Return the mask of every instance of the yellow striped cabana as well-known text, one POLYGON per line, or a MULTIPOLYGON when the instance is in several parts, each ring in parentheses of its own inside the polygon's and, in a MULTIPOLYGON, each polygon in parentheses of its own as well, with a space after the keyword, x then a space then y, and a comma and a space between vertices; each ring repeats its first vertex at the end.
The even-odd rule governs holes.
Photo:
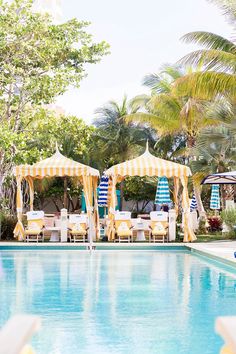
POLYGON ((17 215, 18 221, 14 231, 15 237, 22 241, 24 230, 22 223, 22 212, 23 208, 22 195, 22 181, 25 180, 28 182, 30 194, 30 210, 33 210, 34 192, 34 179, 40 179, 54 177, 63 177, 67 176, 72 177, 76 177, 83 185, 85 199, 88 216, 90 221, 91 221, 93 215, 95 223, 97 229, 99 222, 97 201, 97 187, 99 175, 99 171, 91 167, 72 160, 62 155, 56 147, 56 153, 51 157, 31 165, 21 165, 14 168, 13 172, 16 177, 17 185, 16 203, 17 205, 17 215), (93 199, 94 201, 94 207, 93 204, 93 199))
POLYGON ((178 211, 179 184, 181 183, 183 188, 182 193, 183 222, 184 226, 184 242, 192 241, 196 239, 196 237, 190 225, 189 219, 190 217, 190 209, 188 191, 188 177, 191 176, 191 172, 190 167, 158 158, 152 155, 149 151, 147 142, 147 145, 145 153, 138 157, 113 166, 104 173, 110 177, 111 190, 109 203, 110 209, 109 217, 110 219, 109 238, 110 240, 114 239, 114 228, 112 227, 113 223, 114 213, 117 202, 116 197, 116 184, 121 181, 127 176, 153 176, 160 177, 164 176, 174 179, 174 192, 173 194, 176 211, 178 211))

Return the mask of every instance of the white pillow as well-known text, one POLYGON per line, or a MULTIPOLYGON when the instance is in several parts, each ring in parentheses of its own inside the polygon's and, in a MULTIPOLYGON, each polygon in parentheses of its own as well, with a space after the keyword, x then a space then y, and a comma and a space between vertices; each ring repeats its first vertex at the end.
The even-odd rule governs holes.
POLYGON ((41 229, 38 223, 34 222, 31 222, 29 226, 30 229, 33 230, 41 230, 41 229))
POLYGON ((162 223, 159 222, 158 221, 155 225, 154 229, 158 231, 165 231, 165 229, 162 223))
POLYGON ((81 225, 80 223, 76 223, 74 229, 74 230, 79 231, 84 231, 84 230, 81 225))
POLYGON ((129 228, 126 222, 121 222, 121 223, 118 228, 118 230, 123 231, 129 230, 129 228))

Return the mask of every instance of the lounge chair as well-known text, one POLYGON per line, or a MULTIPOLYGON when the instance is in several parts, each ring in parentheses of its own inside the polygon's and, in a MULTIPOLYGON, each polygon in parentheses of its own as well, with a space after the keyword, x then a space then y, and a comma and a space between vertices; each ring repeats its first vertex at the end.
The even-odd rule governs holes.
POLYGON ((44 241, 44 212, 42 211, 29 211, 31 212, 27 212, 27 226, 24 233, 24 238, 26 242, 34 241, 38 242, 39 241, 44 241))
POLYGON ((156 211, 150 213, 150 220, 151 218, 150 227, 150 241, 156 242, 161 240, 164 244, 165 240, 168 242, 168 212, 156 211))
POLYGON ((117 212, 115 215, 115 231, 119 242, 126 241, 128 242, 133 241, 133 231, 132 229, 133 227, 131 223, 131 212, 117 212))
POLYGON ((76 214, 73 214, 69 215, 69 226, 68 231, 70 242, 85 242, 87 241, 88 231, 88 222, 87 217, 86 215, 76 214))

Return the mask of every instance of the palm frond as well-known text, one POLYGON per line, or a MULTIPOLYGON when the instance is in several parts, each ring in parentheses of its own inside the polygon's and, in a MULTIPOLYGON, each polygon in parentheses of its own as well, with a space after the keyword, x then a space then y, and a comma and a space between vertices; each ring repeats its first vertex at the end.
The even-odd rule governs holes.
POLYGON ((145 76, 143 80, 143 84, 151 89, 153 93, 157 94, 162 93, 166 93, 170 92, 172 82, 184 75, 183 74, 181 67, 178 65, 165 64, 160 68, 160 72, 157 74, 149 74, 145 76))
POLYGON ((147 106, 146 105, 150 99, 150 96, 148 95, 140 95, 136 96, 132 99, 129 102, 129 106, 132 113, 136 113, 138 110, 143 109, 147 106))
POLYGON ((184 75, 183 67, 181 65, 175 64, 176 65, 170 64, 163 64, 160 69, 160 74, 163 75, 168 75, 171 82, 172 82, 181 77, 184 75))
POLYGON ((236 93, 236 76, 226 73, 216 72, 210 71, 200 73, 198 72, 187 75, 179 79, 174 83, 173 91, 178 97, 189 96, 203 100, 210 100, 214 98, 219 94, 224 95, 227 97, 235 97, 236 93))
POLYGON ((173 113, 172 114, 176 113, 179 114, 181 109, 180 103, 173 95, 165 94, 160 94, 152 97, 148 103, 147 106, 152 112, 159 112, 168 111, 167 114, 173 113))
POLYGON ((205 71, 214 69, 215 71, 236 72, 236 53, 234 54, 227 52, 219 50, 212 49, 210 50, 201 50, 195 51, 187 55, 180 60, 180 62, 184 65, 190 65, 194 66, 203 65, 205 71))
POLYGON ((192 151, 188 148, 186 147, 182 147, 184 148, 181 148, 173 152, 172 156, 175 157, 181 157, 179 156, 189 157, 191 152, 192 151))
POLYGON ((207 49, 220 50, 234 54, 236 53, 236 47, 233 42, 219 35, 210 32, 198 31, 194 31, 196 32, 191 32, 186 34, 181 38, 184 42, 189 43, 194 43, 198 45, 202 45, 207 49))
POLYGON ((235 25, 236 17, 236 2, 233 0, 208 0, 213 3, 214 3, 221 9, 223 13, 229 21, 231 23, 234 25, 235 25))
POLYGON ((165 80, 157 74, 149 74, 145 76, 142 83, 143 85, 148 87, 157 94, 160 93, 166 92, 170 92, 170 83, 166 80, 165 80))
POLYGON ((150 113, 146 113, 138 112, 137 113, 126 116, 125 119, 128 122, 138 122, 143 124, 147 124, 153 128, 153 129, 157 130, 159 134, 164 135, 168 135, 172 132, 176 132, 180 129, 179 124, 179 122, 171 116, 168 117, 164 116, 158 116, 150 113))
POLYGON ((208 173, 208 171, 204 172, 205 171, 202 171, 194 173, 192 177, 193 183, 195 185, 200 185, 202 180, 205 178, 208 173))

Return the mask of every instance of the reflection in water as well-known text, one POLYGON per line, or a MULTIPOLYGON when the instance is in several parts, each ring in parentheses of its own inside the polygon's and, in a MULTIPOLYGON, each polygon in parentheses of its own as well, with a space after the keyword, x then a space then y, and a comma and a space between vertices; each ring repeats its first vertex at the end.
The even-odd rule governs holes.
POLYGON ((0 253, 0 301, 1 305, 0 326, 11 316, 17 313, 29 313, 41 315, 43 322, 43 328, 33 341, 38 353, 53 353, 57 354, 78 353, 153 353, 164 354, 188 353, 197 354, 201 352, 206 354, 215 353, 220 349, 220 340, 214 333, 214 321, 216 316, 223 315, 236 314, 235 290, 236 286, 236 275, 231 273, 186 252, 96 252, 92 254, 76 251, 63 251, 53 252, 45 251, 9 252, 5 251, 0 253))

